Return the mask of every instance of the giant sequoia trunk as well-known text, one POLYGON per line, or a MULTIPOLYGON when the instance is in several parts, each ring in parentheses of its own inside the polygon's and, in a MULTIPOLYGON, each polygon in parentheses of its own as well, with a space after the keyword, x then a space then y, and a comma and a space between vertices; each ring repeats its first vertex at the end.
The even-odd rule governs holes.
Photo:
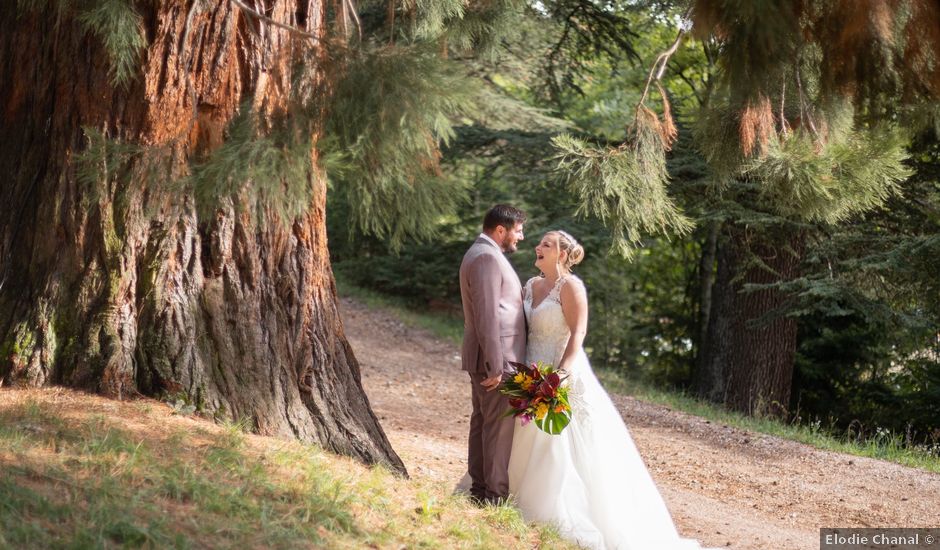
POLYGON ((696 378, 698 394, 704 397, 748 414, 769 414, 781 416, 786 413, 790 397, 797 332, 796 320, 773 314, 789 300, 786 294, 774 288, 745 291, 745 285, 766 285, 788 280, 796 276, 805 237, 795 232, 780 236, 758 235, 746 228, 729 224, 717 250, 717 272, 712 294, 706 341, 702 349, 696 378))
MULTIPOLYGON (((212 149, 224 139, 224 129, 245 101, 264 113, 282 109, 291 85, 291 66, 300 56, 301 39, 245 13, 229 0, 137 2, 146 41, 134 78, 126 87, 111 85, 109 56, 101 40, 66 9, 61 21, 52 8, 20 13, 10 7, 0 14, 0 175, 0 365, 0 383, 7 385, 68 385, 120 398, 135 395, 184 395, 208 414, 249 421, 259 433, 295 437, 370 462, 383 462, 404 473, 404 466, 390 446, 362 390, 358 364, 343 333, 325 235, 325 190, 322 182, 312 181, 313 201, 306 214, 287 223, 236 202, 221 205, 209 219, 200 219, 190 194, 157 182, 185 176, 195 156, 212 149), (144 145, 161 159, 155 172, 146 152, 115 168, 104 158, 91 185, 75 159, 90 143, 83 126, 105 134, 109 139, 144 145)), ((326 5, 319 0, 268 1, 267 17, 323 36, 326 5)))

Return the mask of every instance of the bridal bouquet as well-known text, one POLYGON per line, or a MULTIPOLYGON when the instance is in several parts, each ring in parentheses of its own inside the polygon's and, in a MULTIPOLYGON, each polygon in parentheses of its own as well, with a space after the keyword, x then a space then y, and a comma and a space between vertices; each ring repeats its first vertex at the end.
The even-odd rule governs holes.
POLYGON ((517 372, 509 375, 500 388, 501 392, 509 397, 510 409, 505 415, 521 418, 523 425, 533 420, 538 428, 547 433, 554 435, 560 434, 571 420, 571 409, 568 399, 568 388, 561 386, 562 379, 554 370, 552 365, 539 362, 528 365, 510 362, 517 372))

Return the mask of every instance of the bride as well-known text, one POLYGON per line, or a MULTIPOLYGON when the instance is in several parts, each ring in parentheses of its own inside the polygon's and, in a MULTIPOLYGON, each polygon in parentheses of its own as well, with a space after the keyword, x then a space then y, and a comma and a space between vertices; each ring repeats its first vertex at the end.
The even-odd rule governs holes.
POLYGON ((582 345, 586 333, 588 310, 586 293, 582 281, 570 273, 570 268, 583 258, 584 250, 571 235, 563 231, 551 231, 544 236, 535 248, 537 266, 544 276, 531 278, 524 287, 524 308, 528 324, 527 363, 542 361, 556 366, 567 378, 572 415, 571 423, 558 435, 550 435, 538 429, 535 424, 516 422, 509 466, 509 487, 526 521, 554 523, 564 537, 588 548, 638 550, 699 549, 696 540, 680 538, 669 513, 617 410, 593 373, 582 345))

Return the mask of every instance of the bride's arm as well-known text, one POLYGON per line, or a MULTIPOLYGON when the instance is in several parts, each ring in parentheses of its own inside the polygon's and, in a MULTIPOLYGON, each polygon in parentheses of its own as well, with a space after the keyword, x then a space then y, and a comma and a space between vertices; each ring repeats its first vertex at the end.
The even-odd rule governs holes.
POLYGON ((582 283, 577 279, 570 279, 563 284, 560 293, 560 300, 565 320, 571 333, 568 342, 557 369, 566 372, 573 363, 577 354, 582 347, 586 334, 588 318, 588 308, 586 292, 582 283))

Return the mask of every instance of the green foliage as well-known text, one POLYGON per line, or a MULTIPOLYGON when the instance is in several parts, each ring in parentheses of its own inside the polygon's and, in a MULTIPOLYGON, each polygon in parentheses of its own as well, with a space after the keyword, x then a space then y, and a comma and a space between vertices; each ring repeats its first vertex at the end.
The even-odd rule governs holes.
POLYGON ((940 273, 936 259, 940 253, 940 222, 936 214, 940 203, 940 155, 935 133, 920 134, 910 146, 907 164, 913 173, 883 206, 851 219, 812 241, 805 254, 802 276, 781 287, 795 297, 788 314, 799 317, 800 336, 794 383, 794 400, 804 418, 828 418, 833 430, 852 430, 856 439, 877 438, 886 429, 902 437, 901 444, 922 443, 936 444, 940 439, 940 410, 936 408, 940 355, 936 337, 940 330, 940 309, 938 302, 940 273))
POLYGON ((646 125, 640 125, 635 145, 613 149, 600 149, 569 135, 559 136, 552 141, 558 149, 559 169, 567 175, 569 188, 579 200, 578 214, 596 216, 611 229, 612 236, 611 249, 626 257, 632 256, 645 234, 683 234, 691 230, 691 223, 680 211, 666 190, 668 178, 660 134, 646 125))
POLYGON ((593 364, 622 371, 633 377, 666 387, 683 387, 689 384, 694 360, 697 320, 693 301, 697 272, 698 243, 688 239, 681 241, 667 241, 663 239, 648 239, 630 260, 614 255, 595 257, 578 270, 588 289, 590 305, 587 345, 593 364))
POLYGON ((416 11, 414 26, 411 30, 412 35, 419 40, 433 41, 446 32, 450 23, 461 19, 466 15, 467 6, 461 0, 415 0, 408 2, 403 2, 403 9, 416 11))
POLYGON ((350 60, 333 91, 322 149, 335 158, 334 169, 330 175, 334 195, 340 195, 350 209, 348 222, 363 232, 387 239, 395 247, 400 247, 407 236, 425 237, 433 233, 440 218, 452 211, 465 194, 466 183, 446 175, 439 167, 439 143, 447 144, 454 134, 451 118, 470 111, 476 87, 455 66, 426 47, 417 46, 399 47, 362 51, 350 60))
POLYGON ((912 172, 903 164, 908 155, 904 148, 906 141, 899 132, 866 130, 852 133, 844 139, 822 144, 822 152, 809 134, 799 132, 784 140, 773 140, 764 156, 749 159, 741 168, 741 177, 759 182, 761 199, 772 205, 780 215, 802 219, 807 221, 834 224, 883 204, 888 197, 897 192, 898 186, 912 172))
POLYGON ((227 196, 237 206, 243 205, 242 198, 255 207, 261 221, 269 218, 263 214, 266 209, 274 210, 280 220, 287 221, 305 212, 311 203, 317 180, 311 156, 311 143, 306 119, 299 117, 288 117, 264 122, 247 104, 228 126, 226 140, 204 160, 193 165, 190 183, 202 214, 207 215, 220 205, 227 196))
POLYGON ((851 302, 842 302, 838 311, 820 306, 815 313, 801 318, 799 346, 795 369, 794 398, 798 412, 804 419, 828 419, 830 431, 849 433, 857 442, 874 438, 884 431, 903 435, 903 445, 927 444, 934 445, 940 443, 940 409, 935 405, 940 397, 940 365, 937 345, 924 347, 936 333, 928 327, 913 328, 890 316, 872 315, 872 311, 851 302))
POLYGON ((141 53, 146 45, 141 18, 128 0, 95 0, 80 12, 78 17, 82 24, 102 41, 110 58, 112 84, 126 86, 136 74, 141 53))
MULTIPOLYGON (((334 270, 355 285, 393 295, 409 303, 414 307, 420 307, 432 302, 443 303, 452 303, 455 296, 459 296, 459 284, 454 276, 454 270, 465 250, 465 243, 459 241, 453 242, 437 238, 424 245, 410 241, 396 253, 386 253, 383 243, 370 242, 360 237, 347 248, 334 246, 336 258, 334 270)), ((330 212, 334 219, 344 219, 341 212, 330 212)), ((336 233, 340 233, 343 228, 337 228, 336 233)))
POLYGON ((768 90, 778 90, 787 70, 796 59, 801 44, 800 23, 797 5, 788 0, 698 0, 692 3, 693 33, 702 40, 718 40, 721 45, 718 61, 723 84, 731 89, 732 103, 741 104, 768 95, 768 90))
POLYGON ((83 186, 86 194, 86 202, 91 203, 96 202, 103 196, 107 196, 108 186, 114 184, 123 185, 127 183, 128 170, 132 161, 143 156, 146 150, 141 146, 119 140, 111 139, 102 132, 94 128, 85 126, 82 129, 87 141, 86 147, 75 156, 75 161, 77 181, 83 186))
MULTIPOLYGON (((557 99, 547 92, 538 66, 568 24, 549 7, 527 19, 498 64, 472 62, 469 66, 487 81, 488 106, 467 116, 474 124, 461 127, 447 154, 445 167, 473 184, 469 202, 438 222, 439 233, 427 244, 411 242, 396 257, 375 241, 350 235, 331 242, 338 267, 358 284, 396 294, 419 306, 459 301, 454 272, 488 205, 507 201, 529 211, 528 238, 554 226, 568 229, 586 245, 589 257, 576 270, 587 283, 592 307, 587 345, 594 359, 664 385, 688 386, 699 344, 700 265, 705 226, 670 241, 656 236, 676 234, 668 221, 693 217, 704 225, 731 223, 746 226, 755 239, 794 254, 778 237, 798 231, 808 236, 801 276, 789 283, 769 283, 793 296, 785 308, 767 315, 793 315, 799 320, 801 344, 795 397, 802 419, 838 415, 828 429, 845 430, 854 418, 865 423, 864 437, 875 437, 879 425, 912 442, 922 442, 937 424, 928 389, 939 369, 924 356, 937 329, 937 199, 936 184, 914 183, 920 177, 940 178, 922 163, 937 156, 908 146, 905 117, 875 124, 873 106, 827 95, 822 72, 823 43, 804 44, 799 20, 780 20, 795 7, 772 0, 745 5, 731 1, 710 3, 725 12, 712 21, 735 36, 682 42, 663 77, 681 132, 672 152, 663 152, 663 128, 652 123, 628 135, 628 145, 614 150, 607 143, 622 141, 624 124, 633 120, 649 67, 630 65, 623 49, 608 41, 605 48, 580 50, 582 64, 563 48, 554 77, 564 84, 557 99), (574 135, 554 139, 562 170, 554 171, 545 147, 566 122, 574 135), (600 253, 613 245, 619 230, 632 255, 629 260, 600 253), (903 402, 917 404, 918 411, 890 416, 903 402), (715 63, 723 68, 726 79, 715 78, 715 63), (746 155, 741 146, 749 138, 753 149, 746 155), (909 422, 916 434, 903 436, 909 422)), ((644 39, 634 42, 641 59, 651 60, 674 40, 677 11, 657 5, 610 9, 644 39)), ((527 241, 511 259, 524 280, 533 273, 527 241)), ((333 202, 331 237, 344 218, 345 201, 333 202)), ((882 439, 872 439, 872 452, 883 452, 882 439)), ((759 266, 756 256, 744 266, 759 266)), ((824 439, 822 429, 809 439, 824 439)))
POLYGON ((720 48, 719 63, 726 86, 734 103, 740 104, 779 94, 783 85, 793 88, 800 86, 794 77, 794 66, 811 60, 815 65, 809 72, 817 85, 820 96, 827 100, 849 98, 862 109, 858 112, 874 119, 890 117, 926 99, 936 100, 940 94, 937 59, 938 43, 936 12, 929 2, 915 1, 877 4, 877 8, 861 9, 854 3, 837 1, 793 2, 786 0, 695 0, 692 4, 693 34, 703 41, 714 41, 720 48))
MULTIPOLYGON (((539 132, 551 132, 570 131, 574 125, 571 121, 553 116, 547 109, 535 107, 504 93, 499 92, 491 86, 484 86, 479 88, 472 115, 474 126, 473 130, 480 131, 490 130, 516 132, 520 129, 525 129, 526 133, 539 132)), ((470 126, 463 129, 472 131, 470 126)))
POLYGON ((216 207, 224 198, 246 198, 260 210, 273 209, 283 221, 305 212, 321 176, 313 172, 311 132, 322 127, 317 143, 319 168, 323 169, 331 188, 331 200, 346 204, 347 224, 364 233, 385 239, 396 249, 409 237, 425 238, 436 230, 436 222, 451 212, 466 193, 466 184, 440 170, 440 146, 454 137, 453 119, 470 112, 479 95, 479 88, 454 64, 426 45, 361 47, 334 52, 338 59, 331 66, 331 88, 308 90, 301 75, 297 88, 308 97, 299 97, 287 116, 266 120, 246 106, 230 125, 224 143, 194 167, 191 180, 203 214, 216 207))
POLYGON ((844 103, 828 103, 819 120, 825 129, 824 135, 805 127, 794 130, 778 131, 777 123, 769 121, 771 127, 752 129, 765 135, 752 137, 754 149, 749 153, 742 150, 743 134, 752 130, 747 124, 753 113, 741 112, 729 103, 717 103, 704 110, 695 128, 695 141, 714 174, 714 190, 720 193, 731 191, 732 198, 743 206, 786 218, 810 223, 835 224, 879 206, 898 191, 899 185, 911 172, 906 166, 908 139, 900 129, 887 123, 874 127, 856 122, 850 107, 844 103), (755 189, 753 197, 740 192, 745 189, 755 189))
POLYGON ((414 36, 420 40, 434 41, 443 38, 446 45, 463 53, 472 52, 476 55, 493 59, 499 52, 502 41, 516 32, 525 3, 521 0, 495 0, 487 2, 473 2, 467 3, 456 0, 415 0, 418 14, 414 36))
POLYGON ((637 7, 629 4, 621 4, 613 8, 603 3, 587 2, 579 0, 548 0, 530 4, 529 17, 540 21, 545 29, 540 41, 532 51, 538 57, 532 61, 539 70, 533 91, 561 109, 571 95, 583 95, 599 65, 605 61, 616 66, 625 60, 634 63, 640 60, 639 50, 642 46, 636 31, 637 18, 633 12, 637 7))

